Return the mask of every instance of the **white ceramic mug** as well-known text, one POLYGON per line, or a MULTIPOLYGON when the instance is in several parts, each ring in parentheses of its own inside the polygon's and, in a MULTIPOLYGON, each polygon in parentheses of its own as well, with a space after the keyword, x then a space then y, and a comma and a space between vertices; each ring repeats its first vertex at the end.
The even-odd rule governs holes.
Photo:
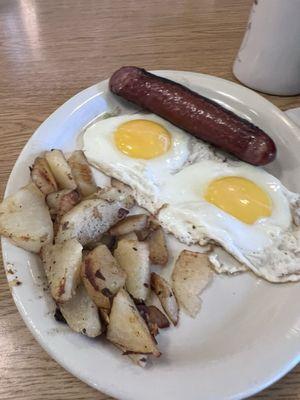
POLYGON ((252 8, 244 38, 233 66, 233 72, 237 79, 247 86, 266 93, 278 95, 295 95, 300 93, 300 0, 255 0, 252 8))

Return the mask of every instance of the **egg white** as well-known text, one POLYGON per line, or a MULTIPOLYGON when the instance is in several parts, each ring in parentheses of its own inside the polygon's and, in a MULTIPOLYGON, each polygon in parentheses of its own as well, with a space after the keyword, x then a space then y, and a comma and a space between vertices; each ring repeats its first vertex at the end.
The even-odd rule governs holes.
POLYGON ((225 162, 205 160, 186 167, 171 177, 163 188, 162 196, 166 204, 160 212, 158 217, 163 227, 172 233, 186 244, 198 243, 202 245, 210 241, 218 243, 238 260, 259 275, 271 281, 300 280, 300 251, 297 255, 298 229, 293 222, 291 208, 294 214, 299 207, 295 205, 299 200, 299 196, 288 191, 279 180, 261 169, 241 162, 225 162), (203 197, 209 182, 225 176, 237 176, 246 178, 254 182, 268 194, 272 201, 272 212, 270 216, 256 221, 253 225, 246 224, 212 204, 208 203, 203 197))

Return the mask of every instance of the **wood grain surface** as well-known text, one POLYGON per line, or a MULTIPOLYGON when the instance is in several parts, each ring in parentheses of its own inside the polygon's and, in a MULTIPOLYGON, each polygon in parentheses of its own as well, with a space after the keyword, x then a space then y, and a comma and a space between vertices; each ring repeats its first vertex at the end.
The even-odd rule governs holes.
MULTIPOLYGON (((69 98, 81 90, 109 76, 113 70, 122 65, 136 65, 151 69, 172 69, 196 71, 234 80, 231 70, 233 61, 239 47, 251 5, 251 0, 81 0, 0 0, 0 188, 2 196, 10 172, 21 150, 31 135, 44 119, 69 98)), ((107 395, 98 392, 73 377, 52 360, 37 343, 25 326, 12 300, 2 267, 0 281, 0 399, 29 400, 58 400, 62 399, 83 400, 108 399, 107 395)), ((300 365, 283 379, 253 398, 258 399, 300 399, 300 365)), ((265 96, 282 109, 300 106, 300 97, 285 97, 265 96)))

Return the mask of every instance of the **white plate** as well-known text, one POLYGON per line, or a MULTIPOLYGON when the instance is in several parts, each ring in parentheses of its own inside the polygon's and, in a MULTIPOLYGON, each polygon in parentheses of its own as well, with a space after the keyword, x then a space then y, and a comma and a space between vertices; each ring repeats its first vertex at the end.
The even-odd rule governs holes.
MULTIPOLYGON (((245 274, 235 277, 217 276, 203 295, 203 306, 199 316, 194 320, 182 315, 179 327, 162 332, 158 337, 163 356, 146 369, 134 366, 116 350, 101 339, 93 340, 72 332, 66 327, 56 322, 52 316, 53 304, 47 293, 43 293, 43 279, 37 257, 10 244, 8 240, 2 239, 2 247, 6 269, 12 264, 23 284, 13 288, 14 300, 26 324, 43 348, 59 363, 71 373, 95 388, 123 400, 167 400, 198 399, 211 400, 240 399, 259 391, 279 378, 298 363, 300 352, 299 284, 289 284, 273 285, 261 280, 250 274, 245 274)), ((252 91, 233 83, 213 77, 190 72, 168 71, 158 71, 159 74, 181 82, 215 100, 262 127, 275 139, 279 150, 277 160, 267 168, 284 182, 291 190, 300 191, 299 155, 300 151, 299 130, 284 114, 270 103, 252 91)), ((77 136, 86 124, 101 113, 121 105, 122 109, 132 111, 132 107, 118 101, 108 92, 106 80, 78 94, 63 105, 42 124, 29 141, 23 150, 14 167, 7 185, 6 195, 13 193, 29 180, 29 166, 35 156, 46 149, 57 148, 69 151, 75 148, 77 136)))

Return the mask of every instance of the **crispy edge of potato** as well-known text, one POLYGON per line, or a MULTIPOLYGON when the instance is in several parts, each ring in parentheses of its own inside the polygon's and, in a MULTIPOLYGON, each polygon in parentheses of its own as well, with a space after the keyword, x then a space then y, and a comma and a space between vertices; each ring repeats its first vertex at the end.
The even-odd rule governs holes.
POLYGON ((146 228, 148 224, 148 216, 145 214, 136 214, 134 215, 130 215, 115 224, 109 231, 110 234, 116 236, 124 235, 132 232, 139 231, 146 228))
POLYGON ((117 242, 118 242, 124 239, 127 240, 138 240, 137 234, 135 232, 131 232, 126 234, 118 236, 117 237, 117 242))
POLYGON ((53 174, 58 185, 59 189, 76 189, 77 186, 70 167, 62 151, 57 149, 53 149, 50 151, 45 152, 45 157, 53 174))
POLYGON ((140 314, 129 294, 124 289, 120 289, 116 296, 114 297, 110 316, 110 321, 107 328, 106 336, 108 340, 118 347, 123 349, 125 355, 134 354, 151 354, 158 358, 161 354, 157 347, 154 339, 150 333, 146 323, 140 314), (140 351, 136 348, 143 347, 140 351))
POLYGON ((183 250, 179 255, 175 263, 175 266, 172 274, 173 288, 177 301, 179 302, 191 317, 195 318, 201 307, 201 302, 200 295, 212 280, 213 276, 213 270, 210 266, 211 264, 209 260, 208 254, 195 252, 187 250, 183 250))
POLYGON ((48 206, 51 215, 57 215, 61 216, 71 210, 74 206, 80 202, 80 195, 77 189, 64 189, 59 191, 50 193, 46 197, 46 202, 48 206))
POLYGON ((167 315, 173 324, 176 326, 178 322, 179 316, 179 309, 177 301, 174 293, 170 284, 162 277, 154 271, 151 275, 151 287, 152 289, 159 299, 162 306, 167 315))
POLYGON ((149 330, 152 336, 154 337, 159 334, 159 329, 164 329, 169 327, 170 325, 169 321, 165 314, 159 309, 155 306, 154 305, 136 304, 136 306, 141 315, 147 324, 149 330))
POLYGON ((123 347, 116 344, 113 345, 122 351, 122 355, 127 356, 134 364, 139 366, 143 368, 146 367, 148 359, 148 357, 146 354, 136 353, 128 353, 123 347))
POLYGON ((33 183, 37 186, 40 191, 46 195, 53 192, 57 191, 58 189, 57 183, 52 173, 49 165, 47 161, 44 157, 36 157, 33 164, 30 168, 30 176, 33 183))
POLYGON ((71 155, 68 160, 68 162, 71 168, 72 173, 77 184, 80 194, 84 197, 88 196, 96 192, 97 188, 93 175, 91 168, 87 160, 85 155, 82 150, 75 150, 71 155))
POLYGON ((141 242, 134 240, 123 239, 119 241, 114 253, 114 255, 120 266, 127 274, 126 283, 127 291, 137 300, 146 300, 149 294, 150 284, 150 274, 149 251, 148 244, 145 242, 141 242))
POLYGON ((166 241, 165 235, 163 229, 159 227, 151 233, 148 239, 147 238, 149 245, 149 253, 150 261, 154 264, 164 266, 168 263, 169 259, 169 254, 166 241))
POLYGON ((81 266, 81 278, 89 295, 99 308, 105 310, 110 310, 112 297, 116 294, 118 290, 124 286, 126 278, 126 273, 120 267, 117 261, 106 246, 101 244, 86 255, 81 266))

